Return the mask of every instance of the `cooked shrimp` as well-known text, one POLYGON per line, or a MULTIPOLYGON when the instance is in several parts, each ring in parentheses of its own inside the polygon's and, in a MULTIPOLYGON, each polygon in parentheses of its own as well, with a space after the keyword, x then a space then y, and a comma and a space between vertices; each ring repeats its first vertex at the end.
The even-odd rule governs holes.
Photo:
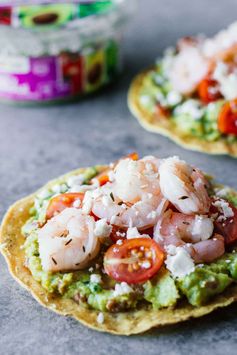
POLYGON ((224 238, 219 235, 214 235, 213 239, 211 237, 213 233, 213 223, 211 219, 206 216, 195 215, 197 216, 190 215, 186 215, 168 210, 164 214, 159 220, 154 230, 154 240, 163 247, 166 248, 170 246, 183 247, 188 251, 194 260, 195 263, 205 262, 209 262, 213 261, 225 253, 224 242, 224 238))
POLYGON ((43 269, 45 271, 63 271, 80 269, 85 267, 98 253, 100 244, 97 237, 95 236, 94 231, 95 223, 93 217, 82 214, 81 210, 74 208, 67 208, 47 222, 38 232, 39 252, 43 269))
POLYGON ((224 239, 221 235, 217 234, 215 234, 213 238, 206 240, 201 241, 197 243, 190 245, 186 245, 187 249, 190 253, 196 264, 197 263, 209 263, 213 261, 222 256, 225 252, 225 248, 224 239))
POLYGON ((154 230, 154 239, 159 241, 159 239, 164 241, 164 244, 166 244, 166 237, 176 237, 180 239, 185 242, 194 243, 198 242, 202 240, 206 240, 210 238, 213 232, 213 222, 209 217, 201 215, 186 215, 182 213, 174 212, 172 210, 168 210, 160 218, 154 230))
POLYGON ((169 74, 169 79, 174 90, 184 95, 188 95, 195 91, 200 81, 208 74, 209 70, 210 61, 205 58, 202 54, 198 47, 190 46, 185 46, 174 58, 169 74))
POLYGON ((146 157, 140 160, 136 161, 129 159, 121 160, 116 167, 114 173, 114 181, 103 186, 94 193, 92 212, 100 218, 104 218, 112 224, 121 228, 136 227, 142 229, 155 225, 158 217, 166 207, 168 202, 162 195, 160 189, 158 175, 158 169, 159 161, 153 157, 146 157))
POLYGON ((159 169, 160 177, 160 186, 161 192, 165 198, 171 202, 179 211, 185 214, 192 214, 196 213, 200 214, 204 214, 208 212, 210 207, 210 199, 207 192, 207 183, 205 178, 201 171, 194 169, 185 162, 176 157, 172 157, 164 160, 159 169))

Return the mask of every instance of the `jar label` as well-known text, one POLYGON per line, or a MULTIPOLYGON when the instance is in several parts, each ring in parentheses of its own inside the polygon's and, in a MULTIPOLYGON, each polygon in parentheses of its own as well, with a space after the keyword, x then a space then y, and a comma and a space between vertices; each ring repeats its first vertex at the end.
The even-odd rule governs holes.
POLYGON ((50 101, 74 96, 91 92, 96 90, 110 81, 118 73, 119 65, 118 43, 113 40, 109 40, 103 48, 95 49, 88 49, 81 53, 73 53, 65 52, 61 53, 57 56, 48 56, 36 58, 30 58, 18 56, 14 57, 4 56, 0 56, 0 97, 11 100, 20 101, 50 101))

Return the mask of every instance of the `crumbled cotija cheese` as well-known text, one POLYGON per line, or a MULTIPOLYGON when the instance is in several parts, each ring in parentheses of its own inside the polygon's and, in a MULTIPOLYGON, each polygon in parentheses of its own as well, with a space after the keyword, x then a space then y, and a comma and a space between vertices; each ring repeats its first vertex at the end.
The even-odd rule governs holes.
MULTIPOLYGON (((189 274, 194 271, 195 267, 194 262, 189 253, 182 247, 177 247, 172 246, 172 254, 168 254, 166 259, 165 262, 167 268, 171 273, 174 277, 183 277, 189 274)), ((170 250, 171 251, 169 248, 168 251, 170 250)))
POLYGON ((214 201, 212 204, 216 207, 218 208, 219 212, 223 214, 223 216, 219 216, 218 219, 220 221, 222 221, 226 219, 234 216, 234 213, 231 207, 230 207, 228 202, 222 199, 221 199, 214 201))
POLYGON ((75 185, 82 185, 82 184, 84 180, 85 179, 83 174, 78 174, 80 175, 71 176, 67 179, 67 183, 69 187, 71 187, 75 185))
POLYGON ((100 312, 97 317, 97 322, 101 324, 104 322, 104 314, 101 312, 100 312))
POLYGON ((94 234, 99 238, 102 237, 109 237, 112 230, 112 226, 108 225, 106 219, 99 219, 95 224, 94 234))
POLYGON ((121 284, 115 284, 115 289, 113 293, 113 294, 115 297, 118 296, 131 293, 132 291, 133 293, 133 289, 125 282, 121 282, 121 284))
POLYGON ((92 208, 92 204, 93 200, 92 198, 91 191, 87 191, 85 194, 83 201, 83 205, 82 209, 83 213, 88 214, 91 212, 92 208))
POLYGON ((98 274, 91 274, 90 277, 90 282, 97 283, 101 283, 102 279, 101 281, 101 276, 98 274))
POLYGON ((143 237, 141 238, 150 238, 150 236, 145 234, 140 234, 137 228, 135 227, 130 227, 132 228, 128 228, 127 231, 127 239, 131 239, 143 237))

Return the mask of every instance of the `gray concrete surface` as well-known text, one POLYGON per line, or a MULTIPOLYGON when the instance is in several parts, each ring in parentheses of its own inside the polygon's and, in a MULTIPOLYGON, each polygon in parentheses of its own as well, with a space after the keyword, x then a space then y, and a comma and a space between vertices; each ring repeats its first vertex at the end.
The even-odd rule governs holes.
MULTIPOLYGON (((40 108, 18 108, 0 105, 0 213, 1 217, 11 203, 32 192, 50 179, 77 167, 109 162, 130 151, 136 150, 141 154, 153 154, 164 156, 176 154, 214 174, 223 182, 237 188, 236 171, 236 160, 226 157, 214 157, 181 149, 167 139, 144 131, 128 111, 126 103, 126 96, 129 83, 134 74, 151 63, 167 45, 173 44, 179 36, 201 32, 212 34, 236 19, 237 5, 236 0, 201 0, 193 2, 189 0, 140 0, 140 10, 129 29, 125 42, 126 68, 118 84, 94 97, 76 104, 58 107, 40 108)), ((49 355, 74 354, 155 354, 174 355, 178 354, 227 355, 236 354, 237 336, 237 304, 201 319, 159 330, 155 330, 147 334, 128 338, 99 333, 85 328, 72 319, 59 316, 43 308, 10 277, 4 259, 0 256, 0 353, 5 355, 16 354, 45 354, 49 355)))

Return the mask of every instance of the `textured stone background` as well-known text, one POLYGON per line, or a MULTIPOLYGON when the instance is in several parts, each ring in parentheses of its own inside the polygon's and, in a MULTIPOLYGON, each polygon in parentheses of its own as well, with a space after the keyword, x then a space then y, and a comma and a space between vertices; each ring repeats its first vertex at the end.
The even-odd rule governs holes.
MULTIPOLYGON (((1 217, 12 202, 32 192, 50 179, 77 167, 109 162, 130 151, 136 150, 141 154, 155 154, 159 156, 178 155, 216 175, 220 181, 237 188, 236 173, 236 160, 226 157, 213 157, 181 149, 167 139, 144 131, 127 110, 126 97, 128 86, 133 76, 140 70, 153 62, 165 47, 174 43, 179 36, 201 32, 212 34, 236 19, 237 5, 236 0, 201 0, 197 1, 183 0, 139 0, 140 9, 127 34, 124 48, 126 57, 124 74, 116 85, 89 99, 76 104, 58 107, 40 108, 18 108, 1 105, 0 110, 0 211, 1 217)), ((236 353, 237 337, 237 305, 198 320, 159 330, 155 330, 145 335, 127 338, 98 333, 82 326, 74 320, 57 315, 43 308, 10 277, 4 260, 0 256, 0 353, 5 355, 16 354, 83 354, 121 354, 177 354, 228 355, 236 353)))

